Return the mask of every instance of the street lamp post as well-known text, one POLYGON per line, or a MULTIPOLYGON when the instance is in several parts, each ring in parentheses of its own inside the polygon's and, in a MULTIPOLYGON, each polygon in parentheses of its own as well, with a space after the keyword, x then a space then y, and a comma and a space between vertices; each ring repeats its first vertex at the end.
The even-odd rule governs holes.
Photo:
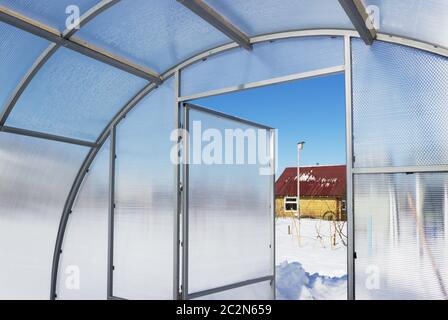
POLYGON ((300 219, 301 219, 300 199, 300 161, 301 149, 302 151, 305 143, 306 142, 302 141, 297 143, 297 162, 298 160, 297 167, 297 196, 296 200, 297 206, 297 214, 299 222, 298 232, 299 240, 298 238, 299 244, 300 247, 301 239, 300 231, 301 227, 301 223, 300 219))

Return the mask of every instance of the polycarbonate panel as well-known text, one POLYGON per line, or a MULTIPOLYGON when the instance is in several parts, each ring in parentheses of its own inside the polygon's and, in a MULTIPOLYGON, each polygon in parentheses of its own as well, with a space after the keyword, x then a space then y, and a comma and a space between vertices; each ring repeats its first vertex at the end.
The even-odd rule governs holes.
POLYGON ((93 162, 80 188, 68 221, 64 238, 58 273, 58 287, 57 291, 58 299, 107 299, 107 265, 108 243, 108 218, 109 196, 109 139, 104 144, 93 162))
POLYGON ((34 78, 20 98, 7 121, 8 125, 64 136, 87 140, 95 141, 102 131, 114 116, 147 82, 143 80, 118 69, 89 58, 67 49, 61 48, 55 53, 34 78))
POLYGON ((87 152, 88 148, 57 142, 4 133, 0 133, 0 245, 0 299, 49 299, 53 253, 60 220, 65 202, 73 181, 87 152))
POLYGON ((447 110, 448 100, 448 59, 440 56, 409 47, 377 41, 372 46, 367 46, 359 39, 353 39, 352 43, 353 51, 353 123, 355 167, 370 167, 448 164, 448 114, 447 110))
POLYGON ((379 32, 391 34, 411 38, 441 46, 448 47, 448 4, 446 0, 411 0, 401 1, 379 0, 363 0, 364 5, 377 18, 376 20, 380 22, 379 27, 379 32))
POLYGON ((114 266, 114 295, 125 299, 173 299, 173 273, 174 255, 173 246, 175 222, 174 218, 177 208, 174 166, 170 160, 170 152, 173 142, 170 141, 170 134, 174 127, 174 95, 173 80, 168 80, 161 86, 142 101, 117 127, 115 209, 114 266))
POLYGON ((230 39, 175 0, 123 0, 92 21, 78 32, 77 36, 88 42, 134 62, 151 68, 161 73, 170 67, 195 54, 231 41, 230 39))
POLYGON ((354 29, 351 23, 338 1, 330 0, 248 0, 240 1, 218 0, 205 0, 208 4, 228 19, 233 24, 250 36, 284 31, 306 29, 332 28, 345 29, 354 29))
POLYGON ((3 109, 19 83, 41 53, 45 50, 49 43, 47 41, 15 28, 0 22, 0 82, 1 86, 0 95, 0 110, 4 110, 3 109))
POLYGON ((244 124, 192 109, 190 113, 190 144, 189 186, 188 269, 188 290, 190 294, 210 289, 271 275, 273 274, 272 234, 273 230, 273 213, 271 208, 272 194, 272 177, 269 173, 269 133, 244 124), (219 141, 227 135, 228 144, 219 141), (241 138, 232 138, 232 134, 237 134, 241 138), (201 137, 201 133, 203 141, 199 144, 201 137), (243 147, 238 147, 242 141, 243 147))
POLYGON ((272 300, 273 298, 272 292, 273 292, 270 281, 263 282, 257 283, 250 285, 228 290, 204 296, 198 298, 195 300, 272 300))
POLYGON ((448 173, 425 173, 423 174, 393 174, 355 175, 354 181, 355 243, 357 255, 355 281, 357 299, 446 299, 448 279, 448 173))
POLYGON ((339 37, 335 38, 320 37, 309 37, 280 40, 273 42, 255 44, 251 52, 244 49, 236 49, 224 52, 192 65, 182 71, 182 95, 185 96, 206 91, 244 84, 307 71, 344 65, 343 48, 343 39, 339 37))
POLYGON ((71 22, 72 20, 71 16, 73 15, 75 9, 68 6, 75 6, 78 8, 80 16, 101 0, 0 0, 0 5, 8 8, 25 16, 59 30, 62 31, 66 29, 66 23, 67 19, 71 22))

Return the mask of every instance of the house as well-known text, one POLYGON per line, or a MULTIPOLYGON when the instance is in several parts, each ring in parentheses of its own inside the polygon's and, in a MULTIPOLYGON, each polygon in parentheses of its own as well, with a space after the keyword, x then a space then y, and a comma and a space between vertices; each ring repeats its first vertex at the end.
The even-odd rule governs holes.
MULTIPOLYGON (((346 165, 329 165, 327 166, 318 166, 300 167, 300 216, 303 217, 344 220, 346 219, 346 165)), ((275 189, 276 216, 298 216, 297 189, 297 167, 290 167, 285 169, 276 182, 275 189)))

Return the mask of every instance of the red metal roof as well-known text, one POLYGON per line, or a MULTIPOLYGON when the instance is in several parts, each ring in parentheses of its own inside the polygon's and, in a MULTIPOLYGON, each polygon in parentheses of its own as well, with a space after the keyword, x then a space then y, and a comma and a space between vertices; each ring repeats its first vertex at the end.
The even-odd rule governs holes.
MULTIPOLYGON (((300 167, 300 196, 320 196, 345 197, 346 191, 346 165, 337 165, 335 166, 324 166, 300 167)), ((289 167, 291 168, 286 168, 276 182, 275 187, 275 192, 276 196, 297 196, 297 167, 289 167)))

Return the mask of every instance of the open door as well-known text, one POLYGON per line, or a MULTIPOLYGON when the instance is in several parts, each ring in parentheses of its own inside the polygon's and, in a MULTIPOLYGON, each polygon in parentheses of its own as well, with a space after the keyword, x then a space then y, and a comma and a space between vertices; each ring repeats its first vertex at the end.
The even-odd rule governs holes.
POLYGON ((274 129, 255 123, 190 104, 183 104, 182 109, 183 115, 182 126, 185 130, 183 135, 182 206, 182 295, 183 299, 275 299, 275 233, 274 229, 275 215, 274 201, 275 165, 275 134, 274 129))

